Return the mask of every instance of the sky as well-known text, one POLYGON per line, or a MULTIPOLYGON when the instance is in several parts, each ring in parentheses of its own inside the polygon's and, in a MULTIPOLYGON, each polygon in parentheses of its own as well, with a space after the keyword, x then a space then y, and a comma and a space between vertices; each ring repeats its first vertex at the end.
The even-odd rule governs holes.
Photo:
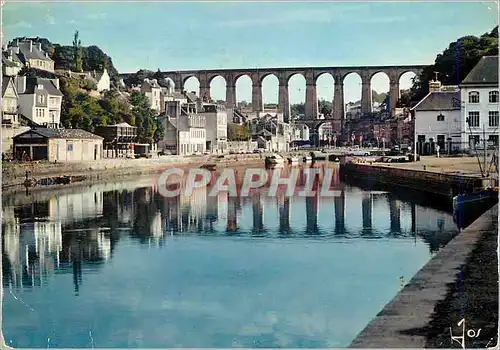
MULTIPOLYGON (((497 4, 485 1, 465 2, 258 2, 201 1, 195 2, 148 2, 142 1, 122 3, 98 1, 88 2, 49 2, 42 3, 6 1, 2 13, 4 44, 16 36, 37 36, 47 38, 54 43, 71 45, 74 30, 79 30, 83 46, 97 45, 112 58, 114 64, 120 73, 135 72, 140 69, 160 70, 278 67, 405 65, 434 63, 436 55, 448 47, 449 43, 464 35, 479 35, 492 30, 497 23, 497 4)), ((344 81, 344 102, 359 100, 361 95, 361 79, 352 73, 344 81)), ((305 79, 297 74, 289 82, 290 103, 305 101, 305 79)), ((263 81, 263 103, 276 103, 278 98, 278 81, 273 75, 263 81)), ((333 77, 324 74, 317 81, 318 98, 332 101, 333 96, 333 77)), ((251 82, 249 77, 241 77, 236 84, 237 101, 251 101, 251 82)), ((372 88, 378 92, 388 92, 390 79, 380 72, 371 80, 372 88)), ((211 82, 212 98, 225 100, 225 81, 221 78, 211 82)), ((400 89, 411 87, 412 73, 406 73, 400 80, 400 89)), ((186 81, 185 90, 197 91, 199 84, 195 78, 186 81)))

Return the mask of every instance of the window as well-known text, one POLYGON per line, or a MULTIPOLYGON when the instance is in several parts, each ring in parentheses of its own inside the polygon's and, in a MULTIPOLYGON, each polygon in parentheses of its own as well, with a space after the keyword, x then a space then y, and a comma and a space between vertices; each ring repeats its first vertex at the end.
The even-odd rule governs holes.
POLYGON ((489 111, 489 126, 492 127, 498 127, 499 125, 499 111, 489 111))
POLYGON ((443 114, 439 114, 437 117, 437 121, 443 121, 445 120, 445 116, 443 114))
POLYGON ((499 91, 490 91, 489 94, 489 103, 498 103, 499 101, 499 91))
POLYGON ((44 95, 38 95, 38 102, 40 103, 44 103, 44 95))
POLYGON ((488 140, 490 145, 493 146, 498 146, 499 136, 497 135, 490 135, 488 140))
POLYGON ((469 91, 469 103, 479 103, 480 99, 479 98, 479 92, 475 91, 471 91, 470 93, 469 91))
POLYGON ((67 143, 67 151, 73 151, 73 144, 71 143, 67 143))
POLYGON ((469 138, 469 143, 471 146, 474 145, 479 144, 479 135, 470 135, 469 138))
POLYGON ((479 127, 479 111, 469 111, 468 116, 468 120, 467 120, 470 127, 479 127))

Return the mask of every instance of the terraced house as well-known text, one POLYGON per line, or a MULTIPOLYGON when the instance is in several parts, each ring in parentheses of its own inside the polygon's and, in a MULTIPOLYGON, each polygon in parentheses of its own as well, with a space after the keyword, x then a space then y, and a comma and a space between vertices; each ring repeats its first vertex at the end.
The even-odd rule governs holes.
POLYGON ((19 113, 33 122, 38 125, 53 128, 58 128, 60 124, 61 107, 63 94, 59 90, 59 79, 29 78, 25 76, 20 76, 15 78, 17 91, 19 95, 19 113))
POLYGON ((51 72, 53 73, 55 68, 54 66, 54 62, 48 55, 48 53, 42 50, 41 43, 37 43, 29 39, 20 41, 15 40, 13 44, 7 48, 7 56, 11 58, 10 61, 13 62, 19 61, 23 63, 24 66, 28 68, 34 68, 51 72))

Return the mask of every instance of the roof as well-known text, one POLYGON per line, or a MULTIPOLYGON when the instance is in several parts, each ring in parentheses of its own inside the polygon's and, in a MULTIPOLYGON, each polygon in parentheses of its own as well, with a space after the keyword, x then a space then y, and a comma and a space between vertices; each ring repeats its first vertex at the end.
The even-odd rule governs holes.
POLYGON ((135 128, 135 126, 131 126, 131 125, 125 122, 121 122, 123 123, 119 123, 112 125, 109 126, 116 127, 128 127, 135 128))
POLYGON ((18 42, 17 46, 19 47, 20 51, 25 58, 28 59, 37 59, 47 61, 51 61, 53 60, 48 57, 46 57, 45 53, 43 50, 39 50, 38 47, 38 43, 34 42, 32 42, 32 48, 30 51, 30 41, 28 40, 26 41, 22 41, 18 42))
POLYGON ((12 77, 7 76, 3 76, 2 79, 2 98, 4 95, 8 85, 11 83, 17 97, 18 93, 17 95, 17 90, 16 88, 12 77))
POLYGON ((63 129, 41 128, 33 128, 27 131, 20 134, 15 137, 16 138, 27 133, 35 133, 39 135, 47 138, 68 139, 103 139, 102 137, 80 129, 63 129))
POLYGON ((21 65, 23 64, 21 60, 16 52, 15 48, 11 47, 6 49, 8 50, 5 52, 3 52, 3 57, 7 58, 6 59, 6 61, 16 64, 21 65), (10 54, 10 59, 9 56, 9 52, 10 54))
POLYGON ((429 111, 452 110, 460 110, 461 108, 460 91, 435 91, 428 94, 416 105, 411 109, 418 111, 429 111))
POLYGON ((26 89, 24 93, 25 94, 34 94, 36 89, 37 84, 38 85, 42 85, 45 90, 46 90, 48 94, 56 96, 63 96, 63 94, 59 91, 54 83, 51 79, 26 77, 26 89))
POLYGON ((462 82, 461 85, 492 84, 498 86, 498 64, 499 56, 483 56, 479 62, 476 65, 469 73, 466 77, 462 82))
POLYGON ((195 93, 190 92, 186 92, 185 95, 189 101, 194 103, 195 102, 196 102, 198 98, 195 93))

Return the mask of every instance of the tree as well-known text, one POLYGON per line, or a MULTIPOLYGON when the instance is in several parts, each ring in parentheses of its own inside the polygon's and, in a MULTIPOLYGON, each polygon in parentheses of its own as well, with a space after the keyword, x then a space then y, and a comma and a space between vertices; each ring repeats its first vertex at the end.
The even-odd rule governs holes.
POLYGON ((324 115, 327 116, 332 116, 333 109, 332 108, 332 102, 322 99, 318 101, 318 109, 319 113, 324 115))
POLYGON ((75 72, 82 72, 83 70, 83 52, 81 44, 81 40, 79 38, 79 32, 77 29, 74 34, 73 44, 74 64, 74 68, 75 72))
POLYGON ((471 36, 464 36, 453 42, 442 53, 438 54, 433 65, 426 67, 419 76, 415 79, 412 87, 410 91, 411 97, 411 101, 420 101, 429 92, 428 83, 436 77, 434 72, 438 72, 438 78, 443 85, 458 85, 467 75, 479 61, 483 56, 498 55, 498 25, 489 33, 485 33, 481 37, 471 36))
POLYGON ((305 105, 304 103, 301 103, 297 104, 292 104, 290 107, 291 115, 294 117, 296 117, 301 114, 305 114, 305 105))
POLYGON ((132 113, 135 119, 135 123, 133 125, 137 127, 138 138, 139 142, 149 143, 149 144, 153 143, 155 139, 159 139, 163 134, 163 129, 161 123, 158 122, 154 116, 154 113, 149 106, 149 102, 144 93, 135 91, 131 94, 130 99, 132 106, 132 113))

